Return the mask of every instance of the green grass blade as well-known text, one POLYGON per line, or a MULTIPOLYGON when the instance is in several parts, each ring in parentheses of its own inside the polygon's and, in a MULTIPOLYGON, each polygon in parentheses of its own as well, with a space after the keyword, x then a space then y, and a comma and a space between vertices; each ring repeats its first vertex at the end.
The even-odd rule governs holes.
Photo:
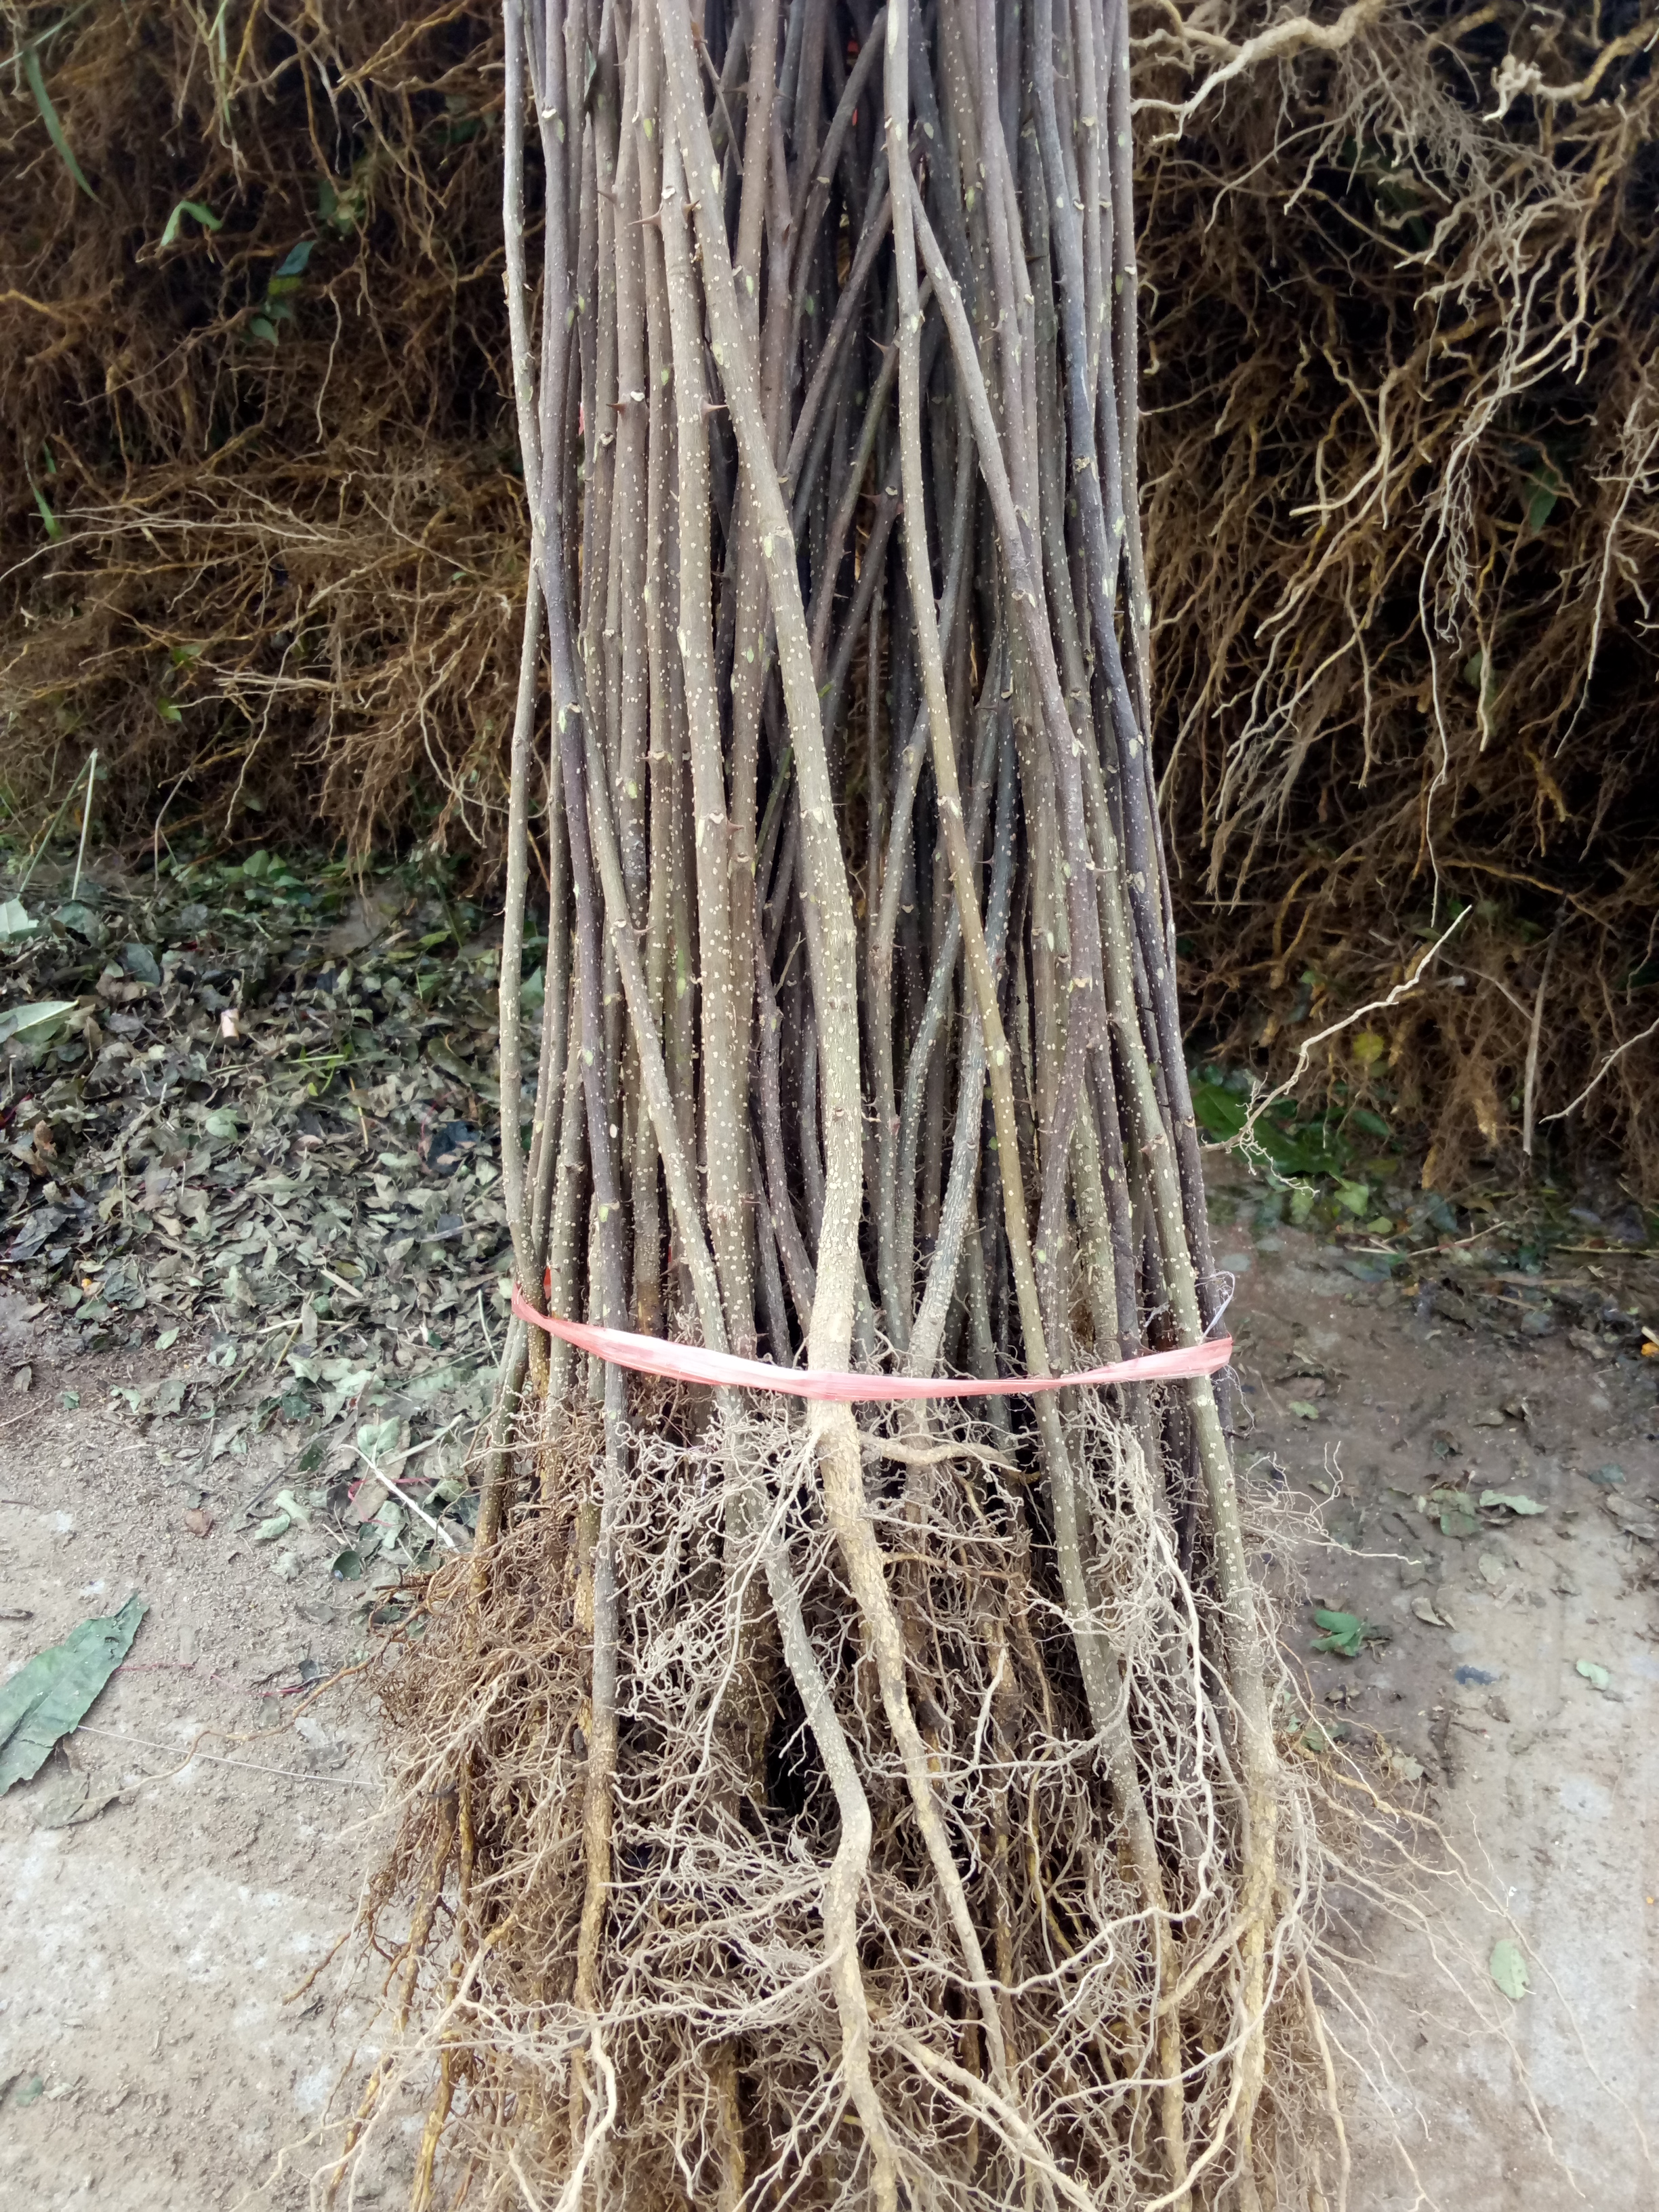
POLYGON ((79 188, 94 203, 98 198, 82 171, 68 141, 59 118, 46 88, 37 51, 32 46, 24 52, 23 59, 26 77, 52 142, 79 188))
POLYGON ((41 489, 31 481, 31 488, 49 538, 53 542, 61 541, 64 535, 64 526, 41 489))
POLYGON ((186 215, 191 216, 204 229, 216 233, 222 229, 223 219, 218 217, 204 204, 188 199, 179 201, 171 211, 159 242, 161 247, 165 248, 177 242, 182 233, 182 219, 186 215))

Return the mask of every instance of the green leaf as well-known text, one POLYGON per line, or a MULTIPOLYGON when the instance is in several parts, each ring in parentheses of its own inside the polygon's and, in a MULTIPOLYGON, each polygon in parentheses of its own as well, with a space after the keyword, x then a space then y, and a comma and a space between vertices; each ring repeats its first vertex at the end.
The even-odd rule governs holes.
POLYGON ((26 49, 23 56, 25 76, 52 142, 79 189, 96 203, 97 198, 75 157, 54 106, 46 90, 36 46, 33 44, 26 49))
POLYGON ((1363 1620, 1362 1617, 1351 1613, 1315 1608, 1314 1621, 1326 1633, 1315 1642, 1313 1649, 1319 1652, 1330 1651, 1349 1658, 1359 1657, 1365 1639, 1376 1637, 1382 1632, 1363 1620))
POLYGON ((39 486, 32 485, 33 496, 49 539, 54 543, 62 541, 65 534, 62 522, 57 516, 45 494, 39 486))
POLYGON ((1358 1033, 1353 1039, 1352 1048, 1354 1059, 1367 1070, 1382 1059, 1387 1049, 1387 1038, 1374 1031, 1365 1030, 1358 1033))
POLYGON ((357 1428, 356 1440, 357 1448, 373 1465, 397 1450, 402 1425, 396 1418, 363 1423, 357 1428))
POLYGON ((32 1044, 44 1043, 54 1034, 65 1018, 75 1011, 74 1001, 33 1002, 0 1012, 0 1044, 21 1036, 32 1044))
POLYGON ((1489 1970, 1492 1982, 1510 2001, 1518 2002, 1529 1989, 1529 1978, 1524 1958, 1518 1946, 1505 1937, 1494 1945, 1489 1962, 1489 1970))
POLYGON ((15 939, 31 937, 38 932, 40 924, 27 913, 19 899, 13 898, 0 902, 0 945, 15 939))
POLYGON ((83 1620, 62 1643, 36 1655, 0 1689, 0 1796, 17 1782, 32 1778, 61 1737, 75 1730, 130 1649, 148 1605, 136 1592, 114 1615, 83 1620))
POLYGON ((419 1401, 425 1401, 464 1386, 471 1378, 475 1370, 474 1364, 465 1359, 445 1364, 422 1375, 411 1377, 403 1384, 403 1395, 419 1401))
POLYGON ((1611 1675, 1607 1668, 1590 1660, 1580 1659, 1576 1663, 1576 1672, 1599 1692, 1606 1692, 1611 1685, 1611 1675))
POLYGON ((277 342, 277 332, 274 323, 266 315, 256 314, 251 318, 248 326, 249 332, 253 337, 273 345, 277 342))
POLYGON ((1300 1419, 1316 1423, 1319 1418, 1318 1407, 1310 1401, 1300 1400, 1289 1401, 1289 1410, 1300 1419))
POLYGON ((305 239, 293 247, 275 272, 276 279, 297 278, 305 273, 313 249, 313 240, 305 239))
POLYGON ((1206 1133, 1221 1139, 1236 1135, 1248 1119, 1249 1104, 1215 1083, 1200 1081, 1193 1085, 1192 1092, 1195 1116, 1206 1133))
POLYGON ((1443 1534, 1466 1540, 1474 1535, 1480 1525, 1474 1508, 1465 1492, 1445 1487, 1437 1487, 1419 1501, 1419 1510, 1429 1516, 1437 1519, 1443 1534))
POLYGON ((238 1117, 234 1110, 227 1107, 218 1107, 209 1112, 203 1125, 206 1134, 222 1139, 234 1139, 238 1133, 239 1124, 238 1117))
POLYGON ((1487 1489, 1481 1492, 1479 1503, 1482 1508, 1504 1507, 1518 1516, 1540 1515, 1546 1509, 1544 1504, 1521 1493, 1487 1489))
POLYGON ((289 1532, 292 1523, 288 1513, 282 1510, 261 1522, 253 1532, 253 1541, 261 1544, 274 1542, 289 1532))
POLYGON ((1540 455, 1536 465, 1524 479, 1523 501, 1527 531, 1534 535, 1543 530, 1567 487, 1547 453, 1540 455))
POLYGON ((182 233, 182 219, 187 214, 209 232, 217 233, 222 227, 222 219, 216 216, 203 203, 181 199, 172 210, 159 242, 163 248, 176 243, 182 233))
POLYGON ((72 931, 89 945, 102 944, 105 935, 104 926, 94 910, 80 901, 67 902, 57 909, 54 919, 61 926, 72 931))

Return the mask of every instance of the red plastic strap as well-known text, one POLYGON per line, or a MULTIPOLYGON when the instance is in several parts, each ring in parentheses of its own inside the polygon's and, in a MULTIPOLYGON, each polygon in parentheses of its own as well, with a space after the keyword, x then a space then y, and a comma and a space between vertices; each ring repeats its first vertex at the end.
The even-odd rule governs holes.
POLYGON ((514 1283, 511 1309, 518 1317, 583 1352, 634 1371, 720 1388, 762 1389, 803 1399, 860 1402, 1019 1395, 1062 1389, 1170 1380, 1212 1374, 1227 1364, 1233 1345, 1230 1336, 1094 1368, 1041 1378, 929 1378, 787 1368, 652 1336, 568 1321, 533 1310, 514 1283))

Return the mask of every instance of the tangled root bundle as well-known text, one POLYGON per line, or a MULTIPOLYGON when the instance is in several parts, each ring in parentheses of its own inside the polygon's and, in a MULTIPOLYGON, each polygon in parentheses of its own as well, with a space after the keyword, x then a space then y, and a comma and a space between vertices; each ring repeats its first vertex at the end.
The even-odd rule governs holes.
MULTIPOLYGON (((1231 1728, 1208 1653, 1225 1642, 1213 1596, 1192 1586, 1139 1437, 1094 1402, 1066 1419, 1066 1439, 1093 1532, 1092 1619, 1120 1658, 1122 1701, 1164 1880, 1166 1920, 1152 1917, 1093 1731, 1041 1509, 993 1434, 957 1431, 938 1462, 891 1461, 892 1438, 864 1440, 870 1533, 884 1551, 908 1690, 961 1897, 942 1892, 884 1703, 881 1658, 824 1513, 803 1426, 750 1415, 688 1432, 686 1410, 659 1398, 638 1408, 612 1532, 620 1654, 611 1878, 596 2008, 574 2002, 582 1953, 592 1718, 588 1679, 601 1422, 580 1419, 541 1460, 541 1503, 496 1547, 482 1601, 461 1565, 439 1581, 423 1644, 382 1680, 410 1804, 390 1893, 416 1905, 414 1943, 386 1946, 429 2027, 415 2055, 439 2076, 416 2201, 446 2201, 459 2173, 496 2178, 503 2203, 554 2202, 583 2160, 596 2201, 647 2205, 865 2203, 877 2180, 859 2106, 880 2113, 902 2203, 1144 2207, 1172 2188, 1165 2128, 1180 2113, 1196 2203, 1238 2203, 1252 2027, 1238 1963, 1240 1783, 1219 1747, 1231 1728), (848 1921, 868 2021, 863 2084, 848 2081, 843 2014, 824 1958, 825 1875, 848 1850, 847 1822, 766 1601, 781 1560, 796 1590, 800 1632, 868 1807, 867 1863, 848 1921), (969 1971, 951 1904, 973 1928, 981 1958, 969 1971)), ((1301 2203, 1325 2127, 1316 2017, 1297 2003, 1303 1928, 1286 1908, 1268 1972, 1265 2079, 1248 2154, 1264 2203, 1301 2203)), ((1278 1878, 1305 1912, 1313 1872, 1300 1799, 1287 1793, 1278 1878)), ((371 2133, 408 2051, 392 2063, 363 2120, 371 2133)))
POLYGON ((500 395, 506 383, 499 208, 499 33, 483 2, 414 12, 369 0, 200 9, 189 0, 60 8, 8 3, 3 12, 14 52, 0 88, 9 215, 0 253, 0 772, 12 807, 49 810, 95 745, 106 769, 105 828, 145 842, 202 823, 220 837, 325 823, 361 844, 392 823, 489 840, 514 678, 524 580, 522 495, 500 395))
MULTIPOLYGON (((508 5, 503 120, 507 296, 532 553, 511 757, 501 1008, 504 1188, 524 1298, 550 1311, 793 1364, 1042 1377, 1156 1345, 1199 1346, 1221 1314, 1174 988, 1174 946, 1149 748, 1151 609, 1139 530, 1138 336, 1127 8, 1102 0, 1022 11, 754 7, 508 5), (524 1021, 532 821, 549 880, 538 1042, 524 1021)), ((416 2193, 538 2203, 1257 2205, 1313 2201, 1323 2190, 1310 2085, 1327 2081, 1304 1952, 1306 1838, 1281 1757, 1223 1407, 1210 1378, 1033 1405, 978 1433, 908 1408, 885 1432, 821 1400, 796 1427, 717 1390, 713 1407, 645 1390, 613 1364, 580 1377, 562 1341, 516 1320, 499 1381, 474 1559, 439 1585, 434 1635, 391 1680, 410 1807, 388 1900, 413 1907, 401 2002, 439 2065, 416 2193)))
POLYGON ((1160 749, 1194 1000, 1223 1037, 1290 1062, 1309 1035, 1396 985, 1424 942, 1467 903, 1469 918, 1424 990, 1366 1032, 1389 1048, 1374 1084, 1346 1036, 1325 1069, 1339 1097, 1376 1104, 1425 1133, 1443 1188, 1478 1158, 1540 1158, 1564 1109, 1650 1194, 1659 1187, 1654 1129, 1659 662, 1651 615, 1658 583, 1659 398, 1652 303, 1659 295, 1659 13, 1648 0, 1553 9, 1511 0, 1478 9, 1371 0, 1267 28, 1274 10, 1223 3, 1139 12, 1147 333, 1147 544, 1156 604, 1160 749))

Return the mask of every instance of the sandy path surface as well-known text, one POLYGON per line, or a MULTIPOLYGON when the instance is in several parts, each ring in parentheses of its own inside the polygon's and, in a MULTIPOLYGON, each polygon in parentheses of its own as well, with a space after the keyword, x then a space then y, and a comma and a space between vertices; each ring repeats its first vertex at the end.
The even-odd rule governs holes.
MULTIPOLYGON (((6 1897, 0 1948, 0 2201, 15 2212, 82 2204, 112 2212, 237 2205, 264 2184, 269 2204, 300 2203, 318 2156, 305 2148, 343 2075, 360 2073, 374 2046, 353 2055, 375 2016, 371 1991, 331 1977, 297 2001, 291 1995, 349 1928, 381 1832, 370 1717, 352 1681, 306 1704, 313 1683, 351 1664, 363 1644, 356 1607, 313 1559, 292 1582, 279 1578, 245 1526, 246 1510, 282 1463, 258 1449, 204 1471, 179 1462, 103 1401, 113 1383, 132 1380, 125 1357, 54 1366, 51 1339, 11 1330, 10 1364, 27 1348, 38 1416, 0 1434, 0 1667, 7 1671, 91 1614, 112 1612, 136 1589, 150 1606, 131 1655, 70 1745, 0 1802, 0 1854, 6 1897), (211 1529, 199 1537, 185 1522, 204 1483, 211 1529), (79 1392, 78 1409, 58 1404, 63 1388, 79 1392)), ((374 2202, 407 2159, 397 2145, 358 2197, 374 2202)))
POLYGON ((1339 1883, 1333 1945, 1358 1956, 1352 1979, 1370 2018, 1333 2021, 1348 2053, 1355 2211, 1552 2212, 1581 2200, 1611 2209, 1659 2203, 1659 2007, 1653 1970, 1659 1936, 1659 1450, 1653 1361, 1616 1355, 1580 1330, 1535 1337, 1447 1320, 1462 1297, 1355 1284, 1352 1260, 1284 1228, 1256 1238, 1225 1228, 1219 1249, 1243 1266, 1233 1315, 1255 1432, 1240 1461, 1255 1477, 1332 1493, 1319 1513, 1326 1541, 1310 1540, 1289 1569, 1312 1603, 1354 1613, 1387 1633, 1354 1661, 1316 1654, 1310 1607, 1285 1612, 1283 1642, 1312 1687, 1323 1726, 1370 1746, 1379 1737, 1424 1774, 1405 1797, 1437 1823, 1446 1848, 1423 1836, 1423 1856, 1463 1872, 1416 1885, 1426 1929, 1391 1918, 1339 1883), (1418 1502, 1438 1485, 1476 1501, 1490 1491, 1530 1499, 1541 1511, 1477 1513, 1474 1533, 1449 1535, 1418 1502), (1507 1939, 1522 1950, 1532 1986, 1517 2002, 1500 1993, 1488 1971, 1494 1945, 1507 1939))

